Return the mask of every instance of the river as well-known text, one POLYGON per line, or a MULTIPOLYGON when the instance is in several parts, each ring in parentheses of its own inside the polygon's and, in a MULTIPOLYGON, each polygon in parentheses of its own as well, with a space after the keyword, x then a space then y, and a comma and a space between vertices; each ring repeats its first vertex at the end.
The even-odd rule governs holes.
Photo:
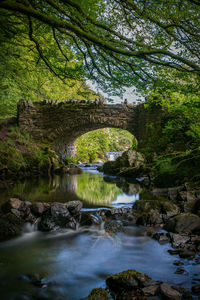
MULTIPOLYGON (((134 226, 127 226, 125 232, 113 235, 107 235, 104 230, 103 223, 99 220, 96 225, 89 228, 85 227, 74 230, 64 230, 60 232, 44 233, 38 231, 27 223, 20 237, 0 244, 0 294, 2 300, 31 300, 35 299, 62 300, 77 300, 87 296, 92 289, 100 286, 105 287, 105 278, 113 273, 128 269, 134 269, 147 274, 155 280, 161 280, 173 285, 180 285, 190 288, 193 276, 199 273, 199 266, 192 265, 192 261, 183 260, 185 269, 189 274, 174 274, 177 268, 173 263, 179 257, 170 255, 167 250, 171 248, 169 244, 161 245, 156 241, 147 236, 144 229, 134 226)), ((9 197, 19 195, 30 201, 41 201, 48 202, 53 201, 64 202, 78 199, 83 201, 83 209, 97 215, 100 208, 119 207, 131 207, 133 202, 139 199, 141 190, 139 186, 134 184, 124 193, 119 183, 112 183, 116 179, 106 177, 91 168, 85 170, 83 174, 42 179, 34 179, 16 183, 14 187, 1 195, 1 201, 6 201, 9 197)))

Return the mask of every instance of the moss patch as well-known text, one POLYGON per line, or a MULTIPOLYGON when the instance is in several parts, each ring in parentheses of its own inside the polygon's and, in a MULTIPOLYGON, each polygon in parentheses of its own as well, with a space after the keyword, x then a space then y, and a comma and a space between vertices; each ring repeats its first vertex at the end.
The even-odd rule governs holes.
POLYGON ((55 152, 50 149, 47 145, 35 143, 32 139, 27 132, 22 131, 15 125, 11 125, 8 129, 7 135, 1 140, 0 147, 0 170, 1 174, 5 176, 27 172, 33 173, 35 172, 40 173, 42 172, 48 174, 53 164, 54 165, 59 165, 59 159, 55 152))
POLYGON ((102 288, 95 288, 95 290, 94 288, 86 299, 89 300, 109 300, 111 299, 108 294, 106 290, 102 288))
POLYGON ((146 283, 152 280, 151 279, 151 278, 145 274, 143 274, 135 270, 129 270, 114 274, 106 279, 106 282, 110 290, 116 292, 121 291, 125 289, 129 290, 132 289, 145 286, 146 283))

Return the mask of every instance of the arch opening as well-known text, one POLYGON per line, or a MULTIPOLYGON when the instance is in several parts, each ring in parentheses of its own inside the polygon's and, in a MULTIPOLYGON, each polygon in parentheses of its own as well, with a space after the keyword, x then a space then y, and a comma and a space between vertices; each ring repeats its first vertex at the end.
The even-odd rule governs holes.
MULTIPOLYGON (((93 130, 79 136, 70 146, 70 152, 68 152, 67 157, 73 157, 74 161, 78 161, 83 163, 87 163, 102 162, 109 160, 109 154, 119 153, 121 154, 125 151, 129 149, 137 149, 137 140, 132 133, 126 130, 115 128, 106 128, 101 129, 93 130)), ((114 158, 118 157, 116 154, 114 158)))

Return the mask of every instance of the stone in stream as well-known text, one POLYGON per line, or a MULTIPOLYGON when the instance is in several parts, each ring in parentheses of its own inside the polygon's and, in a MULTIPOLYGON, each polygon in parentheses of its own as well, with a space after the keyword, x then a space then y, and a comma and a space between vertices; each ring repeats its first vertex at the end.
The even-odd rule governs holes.
POLYGON ((111 299, 108 294, 108 293, 105 289, 101 288, 97 288, 93 289, 86 299, 87 300, 111 300, 111 299))
POLYGON ((195 284, 197 285, 192 286, 192 292, 197 295, 200 295, 200 284, 195 284))
POLYGON ((161 232, 157 232, 153 234, 152 237, 154 239, 158 241, 162 244, 162 243, 166 243, 169 242, 169 238, 167 233, 161 232))
POLYGON ((173 288, 168 285, 169 284, 164 283, 162 285, 161 283, 160 290, 162 295, 164 299, 171 300, 181 300, 181 294, 173 288))
POLYGON ((106 283, 110 290, 114 292, 119 292, 123 290, 128 290, 133 289, 137 290, 138 288, 142 288, 150 286, 152 286, 152 283, 156 283, 152 281, 150 277, 145 274, 140 273, 135 270, 126 270, 128 271, 119 272, 121 273, 111 275, 111 276, 106 279, 106 283))
POLYGON ((175 274, 188 274, 185 270, 184 268, 180 267, 179 266, 175 272, 175 274))
POLYGON ((21 231, 24 224, 24 220, 11 213, 8 213, 0 217, 0 241, 6 240, 7 239, 12 238, 20 234, 21 231))
POLYGON ((75 201, 70 201, 66 203, 65 204, 66 208, 68 209, 71 214, 71 215, 76 216, 77 214, 81 214, 80 213, 81 208, 82 210, 83 204, 82 202, 78 200, 73 200, 75 201))
POLYGON ((173 264, 177 266, 179 266, 183 265, 183 262, 182 262, 178 260, 176 260, 176 262, 175 260, 173 264))
POLYGON ((12 208, 13 209, 18 210, 22 204, 23 202, 20 200, 16 198, 11 198, 1 206, 2 211, 6 213, 10 212, 12 208))
POLYGON ((81 212, 81 216, 80 225, 83 226, 91 226, 94 222, 93 218, 89 212, 81 212))
POLYGON ((33 213, 33 214, 37 216, 41 216, 47 208, 48 207, 45 207, 44 203, 38 202, 35 203, 34 202, 31 209, 33 213))
POLYGON ((190 213, 182 213, 168 220, 169 221, 165 224, 164 229, 170 232, 178 233, 183 232, 189 233, 196 232, 200 232, 200 217, 194 214, 190 213))
POLYGON ((190 236, 185 234, 181 235, 182 234, 171 233, 171 232, 168 234, 173 247, 176 248, 184 248, 186 244, 190 241, 190 236))
POLYGON ((122 223, 114 220, 106 220, 104 224, 104 228, 106 232, 110 233, 114 233, 121 232, 124 230, 123 227, 122 223))
POLYGON ((56 203, 51 204, 49 208, 42 214, 41 219, 38 224, 38 229, 42 231, 48 231, 57 230, 61 228, 70 228, 75 229, 77 224, 80 220, 81 215, 80 211, 82 207, 82 203, 79 201, 71 201, 67 203, 56 203))
MULTIPOLYGON (((117 300, 144 300, 142 299, 153 300, 163 299, 170 300, 181 300, 181 293, 186 294, 189 292, 185 289, 181 289, 181 292, 179 291, 181 287, 172 287, 165 283, 159 281, 155 281, 151 279, 148 275, 141 273, 135 270, 128 270, 109 276, 106 280, 107 288, 108 288, 113 298, 117 300)), ((92 297, 91 300, 96 300, 92 297)), ((90 298, 85 298, 89 300, 90 298)))

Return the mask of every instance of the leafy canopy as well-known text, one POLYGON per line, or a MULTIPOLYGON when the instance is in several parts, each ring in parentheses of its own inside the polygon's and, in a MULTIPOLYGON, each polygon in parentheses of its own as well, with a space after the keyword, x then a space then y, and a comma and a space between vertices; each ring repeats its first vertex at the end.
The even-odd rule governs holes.
MULTIPOLYGON (((54 44, 52 34, 42 26, 43 35, 40 38, 40 47, 45 50, 45 54, 55 62, 57 70, 64 68, 69 69, 68 76, 65 82, 58 79, 55 75, 48 67, 38 54, 38 51, 35 44, 26 33, 26 29, 27 23, 21 18, 15 16, 7 12, 0 10, 0 66, 0 113, 1 117, 7 117, 16 113, 16 103, 22 99, 36 101, 41 101, 46 98, 52 100, 58 100, 62 101, 68 98, 73 98, 94 99, 97 95, 89 89, 84 81, 78 74, 81 63, 77 61, 76 57, 67 46, 65 50, 65 56, 68 56, 68 61, 60 54, 56 53, 56 45, 54 44)), ((37 30, 41 29, 40 24, 34 22, 34 26, 37 26, 37 30)))
MULTIPOLYGON (((135 86, 142 91, 149 87, 161 86, 166 83, 174 87, 176 81, 181 82, 190 82, 192 77, 192 85, 195 85, 200 73, 199 57, 200 41, 199 29, 200 25, 199 13, 200 9, 199 0, 173 0, 169 1, 155 0, 47 0, 24 0, 18 1, 12 0, 0 1, 1 14, 6 15, 6 22, 1 21, 1 27, 5 35, 12 34, 23 37, 30 42, 36 60, 42 60, 45 66, 55 75, 65 81, 69 78, 77 79, 83 77, 94 80, 107 92, 116 91, 125 86, 135 86), (173 80, 171 80, 169 70, 173 71, 173 80)), ((183 88, 180 83, 177 88, 183 88)), ((24 43, 21 47, 28 47, 24 43)))

